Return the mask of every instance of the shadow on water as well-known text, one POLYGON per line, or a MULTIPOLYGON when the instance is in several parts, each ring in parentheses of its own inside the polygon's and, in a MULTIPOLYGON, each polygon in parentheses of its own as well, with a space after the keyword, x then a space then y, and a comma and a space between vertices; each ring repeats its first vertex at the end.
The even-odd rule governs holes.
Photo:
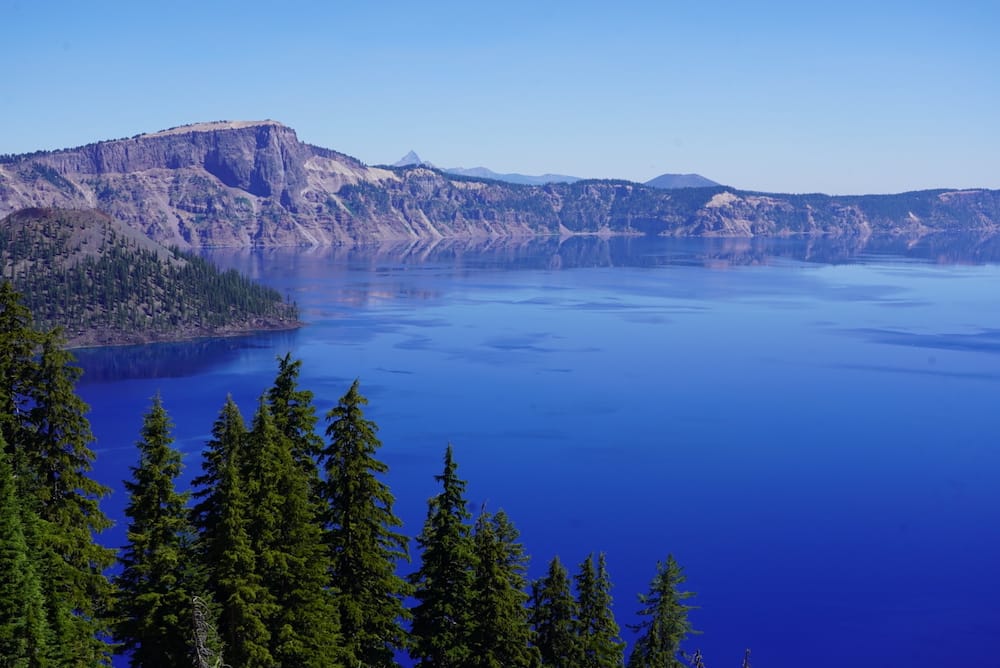
POLYGON ((179 378, 199 375, 211 369, 237 360, 244 351, 259 349, 279 349, 291 348, 298 332, 294 330, 256 334, 247 336, 205 339, 172 343, 78 349, 73 351, 77 364, 84 371, 80 385, 128 380, 156 378, 179 378))

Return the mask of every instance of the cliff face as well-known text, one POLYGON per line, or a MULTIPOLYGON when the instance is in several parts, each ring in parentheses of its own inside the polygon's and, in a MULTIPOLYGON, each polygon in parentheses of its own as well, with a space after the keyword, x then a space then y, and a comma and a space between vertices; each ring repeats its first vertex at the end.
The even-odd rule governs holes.
POLYGON ((996 191, 929 191, 886 196, 840 197, 746 193, 723 187, 676 190, 661 190, 623 181, 590 181, 530 186, 456 176, 422 166, 373 169, 346 155, 300 142, 292 129, 273 121, 206 123, 66 150, 9 157, 0 162, 0 216, 25 207, 97 208, 157 241, 182 247, 320 245, 411 239, 509 237, 548 234, 639 234, 725 236, 920 234, 938 230, 994 230, 1000 223, 1000 194, 996 191))

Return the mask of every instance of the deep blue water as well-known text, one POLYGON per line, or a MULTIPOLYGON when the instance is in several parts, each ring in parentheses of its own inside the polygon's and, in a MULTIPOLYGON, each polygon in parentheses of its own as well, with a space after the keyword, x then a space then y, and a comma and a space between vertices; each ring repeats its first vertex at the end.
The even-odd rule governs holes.
MULTIPOLYGON (((191 475, 226 393, 232 393, 249 421, 258 395, 273 381, 277 356, 289 351, 304 362, 302 380, 323 415, 357 376, 371 402, 368 415, 378 423, 399 512, 411 537, 420 530, 446 443, 452 441, 473 507, 504 508, 521 531, 536 577, 556 553, 573 571, 590 551, 606 551, 620 625, 636 622, 636 594, 645 591, 658 561, 671 552, 685 568, 698 608, 690 617, 702 634, 691 640, 712 667, 736 666, 748 646, 758 667, 999 666, 1000 658, 1000 272, 993 250, 974 241, 923 245, 773 242, 574 239, 513 246, 270 251, 211 254, 219 264, 249 272, 297 300, 309 325, 296 332, 170 345, 79 351, 99 456, 96 476, 117 489, 106 508, 118 517, 125 501, 120 483, 135 460, 134 443, 152 394, 161 392, 191 475)), ((107 541, 120 545, 124 531, 120 522, 107 541)))

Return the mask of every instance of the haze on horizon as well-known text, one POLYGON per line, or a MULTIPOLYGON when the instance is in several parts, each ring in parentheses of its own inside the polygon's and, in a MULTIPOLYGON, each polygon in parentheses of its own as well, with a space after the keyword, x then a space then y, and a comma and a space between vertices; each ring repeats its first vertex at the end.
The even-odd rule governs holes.
POLYGON ((344 152, 371 164, 394 162, 411 149, 438 166, 488 167, 496 172, 551 173, 645 181, 664 172, 693 173, 736 187, 761 191, 848 194, 937 188, 1000 188, 1000 134, 995 127, 1000 95, 996 72, 1000 48, 992 33, 1000 22, 1000 7, 991 2, 843 2, 821 7, 798 2, 632 2, 610 6, 599 2, 410 3, 391 0, 377 4, 217 2, 127 3, 115 0, 92 3, 4 3, 5 38, 0 47, 10 75, 0 100, 0 154, 63 148, 201 121, 275 119, 295 129, 303 141, 344 152))

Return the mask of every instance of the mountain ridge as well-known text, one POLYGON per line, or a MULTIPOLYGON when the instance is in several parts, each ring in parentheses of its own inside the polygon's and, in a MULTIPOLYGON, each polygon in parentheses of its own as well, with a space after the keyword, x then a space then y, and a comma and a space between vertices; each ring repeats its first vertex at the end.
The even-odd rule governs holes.
POLYGON ((720 186, 666 190, 628 181, 587 179, 569 183, 522 185, 472 176, 458 176, 428 165, 369 166, 347 154, 301 142, 292 128, 269 120, 200 123, 77 147, 0 158, 0 216, 29 207, 96 208, 160 243, 186 248, 356 244, 411 239, 512 237, 550 235, 783 236, 900 234, 915 235, 958 230, 994 231, 1000 226, 1000 193, 990 190, 939 190, 889 195, 834 196, 756 193, 720 186))

